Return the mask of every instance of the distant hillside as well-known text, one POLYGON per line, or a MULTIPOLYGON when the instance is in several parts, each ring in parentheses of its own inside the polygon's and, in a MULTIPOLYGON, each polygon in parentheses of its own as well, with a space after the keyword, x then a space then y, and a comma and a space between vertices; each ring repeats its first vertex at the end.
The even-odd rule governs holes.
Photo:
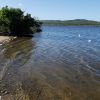
POLYGON ((100 26, 100 22, 95 21, 91 20, 80 19, 77 19, 73 20, 63 20, 65 21, 57 20, 42 20, 44 26, 45 25, 55 25, 68 26, 100 26))

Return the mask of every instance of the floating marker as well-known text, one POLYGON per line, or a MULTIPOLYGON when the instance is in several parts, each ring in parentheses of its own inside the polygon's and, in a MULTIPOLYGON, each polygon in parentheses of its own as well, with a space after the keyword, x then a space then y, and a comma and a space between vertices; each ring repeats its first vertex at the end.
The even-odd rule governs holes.
POLYGON ((79 33, 78 37, 81 37, 79 33))
POLYGON ((92 40, 88 40, 89 44, 91 41, 92 40))

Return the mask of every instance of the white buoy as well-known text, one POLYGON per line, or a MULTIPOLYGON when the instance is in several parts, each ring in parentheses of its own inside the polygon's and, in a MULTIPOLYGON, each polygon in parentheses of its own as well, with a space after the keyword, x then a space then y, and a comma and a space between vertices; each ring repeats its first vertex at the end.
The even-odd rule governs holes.
POLYGON ((92 40, 88 40, 89 44, 91 41, 92 40))
POLYGON ((81 37, 80 33, 78 36, 79 37, 81 37))

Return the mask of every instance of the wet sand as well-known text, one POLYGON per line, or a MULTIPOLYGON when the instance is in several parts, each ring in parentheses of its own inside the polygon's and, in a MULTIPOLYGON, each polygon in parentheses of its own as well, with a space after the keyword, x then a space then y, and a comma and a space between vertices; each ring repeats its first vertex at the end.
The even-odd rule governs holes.
POLYGON ((2 42, 10 39, 10 37, 6 36, 0 36, 0 42, 2 42))

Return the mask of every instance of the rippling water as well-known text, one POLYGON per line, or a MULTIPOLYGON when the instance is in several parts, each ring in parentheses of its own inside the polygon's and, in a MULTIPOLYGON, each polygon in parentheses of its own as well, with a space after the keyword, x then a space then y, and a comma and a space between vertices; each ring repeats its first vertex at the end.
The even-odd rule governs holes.
POLYGON ((88 27, 64 26, 45 26, 43 27, 43 31, 44 32, 35 34, 33 38, 17 38, 5 44, 1 45, 0 46, 0 100, 13 100, 100 100, 100 27, 88 27))

